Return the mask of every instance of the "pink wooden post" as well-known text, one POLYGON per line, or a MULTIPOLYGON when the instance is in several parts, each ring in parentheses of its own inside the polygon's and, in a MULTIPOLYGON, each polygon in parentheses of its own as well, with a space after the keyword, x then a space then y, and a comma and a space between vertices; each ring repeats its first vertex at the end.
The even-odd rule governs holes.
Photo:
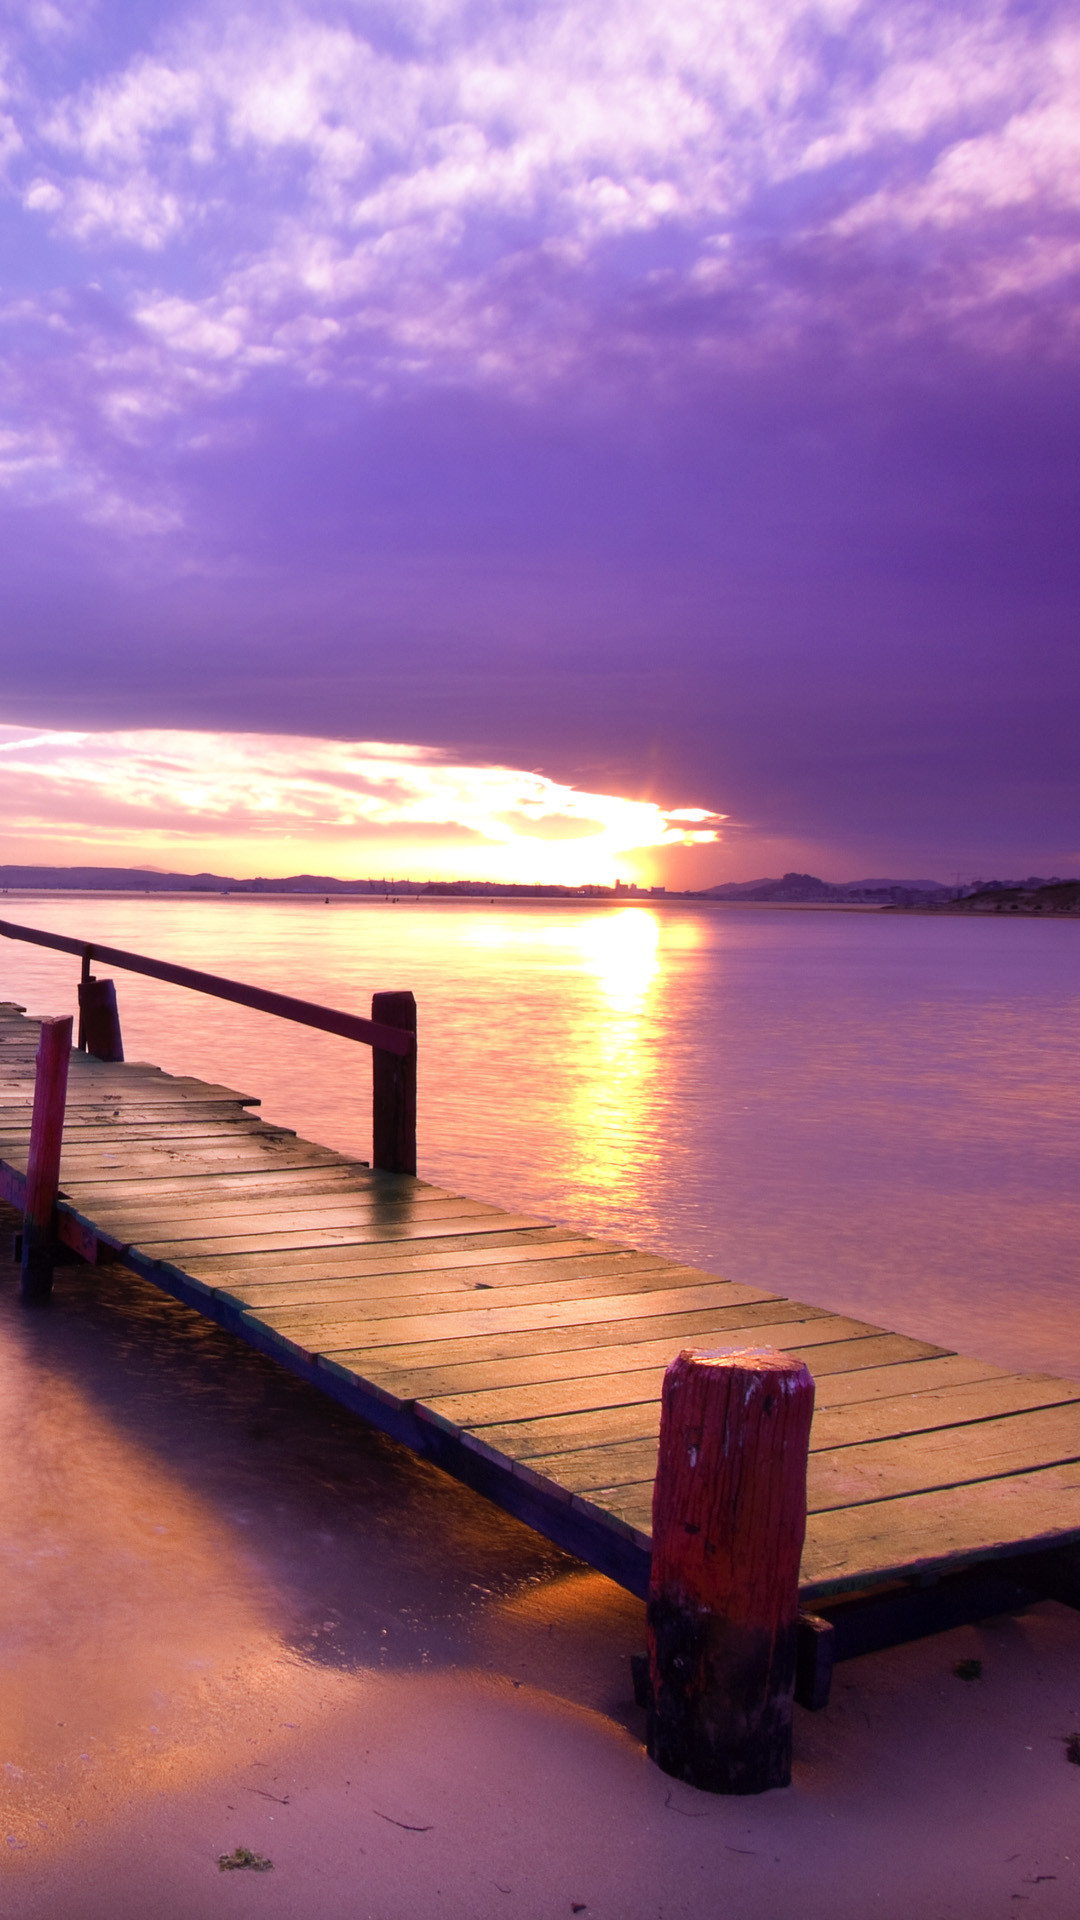
POLYGON ((724 1353, 685 1351, 668 1367, 664 1380, 659 1458, 654 1494, 652 1566, 647 1616, 652 1697, 647 1738, 649 1755, 663 1770, 704 1790, 749 1794, 790 1783, 799 1572, 806 1520, 806 1475, 815 1383, 803 1362, 768 1348, 724 1353))
POLYGON ((415 1036, 409 1054, 402 1056, 373 1046, 373 1165, 376 1169, 416 1175, 417 1050, 416 1046, 417 1016, 416 1001, 411 991, 384 991, 373 994, 371 1018, 374 1022, 405 1029, 415 1036))
POLYGON ((53 1222, 59 1184, 61 1148, 73 1023, 72 1016, 42 1019, 37 1061, 24 1208, 21 1293, 24 1301, 37 1303, 48 1298, 52 1288, 54 1255, 53 1222))

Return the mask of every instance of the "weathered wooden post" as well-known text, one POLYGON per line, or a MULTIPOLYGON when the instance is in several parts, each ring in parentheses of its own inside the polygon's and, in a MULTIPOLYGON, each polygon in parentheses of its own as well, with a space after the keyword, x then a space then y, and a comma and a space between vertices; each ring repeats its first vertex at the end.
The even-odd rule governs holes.
POLYGON ((415 1175, 417 1163, 416 1146, 417 1082, 417 1009, 412 991, 384 991, 373 994, 371 1019, 375 1022, 408 1030, 414 1037, 411 1049, 403 1056, 373 1047, 373 1165, 376 1169, 415 1175))
POLYGON ((61 1146, 73 1025, 72 1016, 42 1019, 37 1059, 24 1209, 21 1292, 23 1300, 31 1304, 47 1300, 52 1290, 54 1255, 53 1220, 59 1184, 61 1146))
POLYGON ((76 1044, 79 1051, 85 1051, 85 1039, 83 1005, 83 990, 92 977, 92 968, 93 948, 88 945, 83 948, 81 959, 81 973, 77 999, 79 1011, 79 1015, 76 1044))
POLYGON ((722 1793, 752 1793, 790 1784, 800 1561, 806 1525, 806 1472, 815 1383, 804 1363, 770 1348, 729 1352, 684 1351, 669 1366, 664 1379, 658 1468, 654 1493, 652 1567, 647 1616, 652 1699, 647 1738, 649 1756, 666 1772, 699 1788, 722 1793))
POLYGON ((99 979, 87 974, 80 983, 78 991, 79 1015, 79 1047, 102 1061, 123 1062, 124 1056, 115 985, 112 979, 99 979))

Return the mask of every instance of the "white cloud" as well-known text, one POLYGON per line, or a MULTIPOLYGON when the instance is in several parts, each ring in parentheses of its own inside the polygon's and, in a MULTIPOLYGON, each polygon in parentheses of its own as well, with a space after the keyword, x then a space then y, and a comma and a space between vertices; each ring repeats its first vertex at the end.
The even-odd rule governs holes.
MULTIPOLYGON (((143 344, 103 340, 84 317, 71 344, 71 364, 86 371, 83 407, 125 438, 201 399, 234 391, 259 370, 384 392, 391 382, 469 381, 535 392, 592 354, 599 325, 611 359, 625 351, 637 380, 671 378, 672 360, 740 365, 786 354, 823 321, 865 346, 867 331, 957 328, 992 345, 996 317, 1027 297, 1070 343, 1076 321, 1072 234, 1060 231, 1080 201, 1080 32, 991 0, 979 11, 909 0, 675 0, 597 0, 587 9, 559 0, 526 11, 401 0, 388 28, 359 8, 327 18, 318 0, 287 6, 180 6, 152 38, 65 91, 48 68, 11 65, 1 137, 31 239, 46 230, 79 249, 143 344), (874 283, 894 241, 900 246, 890 299, 859 300, 860 272, 874 283), (843 256, 840 273, 801 270, 820 247, 843 256), (664 314, 679 309, 678 342, 664 314)), ((54 316, 50 297, 37 295, 39 324, 54 316)))
POLYGON ((245 874, 285 874, 313 864, 347 875, 381 872, 406 856, 419 876, 478 877, 576 882, 611 880, 634 851, 713 841, 721 818, 698 808, 667 812, 651 802, 580 791, 536 773, 506 767, 455 764, 447 755, 413 745, 342 742, 303 737, 154 730, 80 734, 0 726, 0 808, 10 860, 20 857, 12 848, 56 842, 57 863, 100 863, 105 847, 120 863, 209 861, 245 874))

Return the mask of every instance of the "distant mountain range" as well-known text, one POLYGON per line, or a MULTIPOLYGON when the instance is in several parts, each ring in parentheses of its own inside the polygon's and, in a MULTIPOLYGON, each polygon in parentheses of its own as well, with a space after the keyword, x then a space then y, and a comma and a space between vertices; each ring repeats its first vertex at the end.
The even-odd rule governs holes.
POLYGON ((194 891, 201 892, 246 891, 352 891, 367 890, 367 883, 351 883, 315 876, 297 876, 283 880, 240 880, 207 872, 190 874, 123 868, 83 866, 70 867, 2 865, 0 869, 0 887, 156 892, 194 891))
MULTIPOLYGON (((208 872, 191 874, 119 867, 0 865, 0 888, 150 892, 261 893, 383 894, 450 893, 473 895, 585 895, 646 894, 651 890, 624 885, 576 888, 487 881, 427 882, 387 879, 343 880, 327 876, 301 874, 279 879, 240 879, 208 872)), ((808 874, 789 873, 778 879, 726 883, 692 894, 693 898, 771 902, 848 902, 883 905, 912 904, 948 896, 951 890, 933 881, 868 880, 834 885, 808 874)))
MULTIPOLYGON (((422 881, 390 879, 342 880, 334 877, 302 874, 281 878, 239 879, 207 872, 189 874, 117 867, 0 865, 0 888, 161 893, 374 895, 543 898, 576 897, 624 899, 666 895, 663 887, 640 888, 633 884, 570 886, 484 881, 422 881)), ((1078 912, 1078 881, 1044 880, 973 882, 958 889, 927 879, 901 880, 878 878, 833 884, 810 874, 790 872, 781 877, 720 884, 697 892, 667 893, 666 897, 739 903, 820 904, 943 908, 968 911, 1078 912)))
POLYGON ((662 894, 666 891, 619 884, 615 887, 591 885, 580 887, 485 881, 455 881, 429 882, 390 878, 351 880, 306 874, 277 878, 240 879, 207 872, 188 874, 146 869, 80 866, 76 867, 9 865, 0 865, 0 888, 158 893, 258 894, 393 895, 449 894, 471 896, 610 896, 662 894))

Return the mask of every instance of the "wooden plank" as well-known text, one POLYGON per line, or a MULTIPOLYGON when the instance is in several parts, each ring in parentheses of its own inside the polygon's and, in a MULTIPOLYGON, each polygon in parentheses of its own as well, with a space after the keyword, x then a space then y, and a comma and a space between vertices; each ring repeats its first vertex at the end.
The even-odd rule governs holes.
MULTIPOLYGON (((352 1318, 332 1318, 333 1309, 256 1307, 254 1314, 277 1331, 301 1336, 327 1352, 339 1344, 352 1348, 382 1345, 392 1338, 395 1346, 417 1343, 452 1360, 462 1342, 468 1342, 467 1353, 496 1357, 491 1342, 497 1335, 500 1352, 516 1334, 510 1352, 516 1354, 587 1344, 594 1338, 608 1346, 621 1337, 628 1343, 649 1337, 681 1339, 690 1319, 709 1329, 748 1324, 744 1316, 775 1317, 777 1303, 769 1298, 755 1306, 734 1294, 729 1283, 717 1281, 708 1286, 643 1287, 641 1291, 519 1303, 516 1299, 478 1302, 473 1294, 442 1302, 433 1310, 418 1315, 401 1302, 393 1330, 386 1328, 387 1312, 352 1318)), ((837 1320, 822 1309, 800 1309, 806 1320, 823 1319, 850 1332, 861 1323, 837 1320)))
POLYGON ((371 1267, 393 1272, 399 1260, 439 1255, 459 1263, 466 1255, 470 1261, 485 1253, 493 1260, 507 1260, 537 1247, 559 1245, 562 1237, 568 1237, 567 1230, 546 1226, 496 1232, 443 1234, 437 1238, 364 1243, 313 1250, 277 1250, 271 1255, 208 1255, 195 1246, 189 1249, 186 1270, 216 1291, 223 1280, 227 1283, 239 1265, 241 1274, 249 1272, 251 1263, 260 1259, 267 1271, 282 1272, 305 1269, 310 1273, 351 1272, 371 1267))
MULTIPOLYGON (((1005 1376, 991 1381, 969 1383, 962 1387, 889 1397, 838 1409, 816 1406, 810 1451, 818 1452, 911 1434, 945 1430, 1007 1414, 1080 1402, 1080 1385, 1044 1376, 1005 1376)), ((649 1402, 639 1409, 611 1410, 629 1414, 639 1433, 603 1432, 603 1414, 541 1424, 556 1444, 536 1445, 537 1435, 519 1427, 488 1443, 504 1445, 514 1458, 529 1459, 539 1472, 557 1476, 575 1491, 645 1480, 653 1475, 659 1424, 659 1406, 649 1402)))
MULTIPOLYGON (((260 1316, 295 1310, 315 1314, 332 1323, 354 1318, 383 1319, 388 1312, 435 1316, 467 1303, 475 1304, 478 1291, 489 1297, 482 1303, 521 1306, 568 1304, 578 1299, 614 1298, 623 1294, 660 1290, 673 1291, 685 1285, 685 1275, 678 1269, 651 1268, 603 1270, 610 1262, 568 1261, 566 1279, 553 1278, 544 1260, 510 1269, 510 1278, 497 1282, 477 1282, 472 1268, 453 1268, 434 1275, 417 1274, 402 1276, 376 1274, 369 1277, 310 1281, 290 1288, 272 1285, 217 1289, 221 1295, 242 1303, 260 1316)), ((745 1298, 748 1304, 760 1298, 755 1290, 732 1289, 730 1304, 745 1298)))
POLYGON ((349 1285, 353 1278, 409 1276, 415 1273, 455 1270, 459 1272, 484 1271, 491 1264, 501 1272, 516 1263, 531 1263, 538 1258, 557 1266, 565 1251, 568 1266, 572 1255, 583 1246, 572 1230, 546 1226, 486 1240, 482 1244, 461 1249, 441 1239, 416 1243, 394 1242, 374 1247, 278 1252, 273 1255, 215 1256, 206 1262, 206 1272, 222 1296, 243 1298, 262 1276, 269 1286, 349 1285))
POLYGON ((520 1257, 500 1264, 495 1261, 481 1268, 473 1261, 463 1265, 452 1256, 435 1254, 429 1266, 399 1266, 377 1259, 359 1273, 313 1271, 306 1279, 266 1274, 265 1266, 253 1257, 249 1274, 218 1288, 221 1293, 262 1311, 263 1307, 358 1302, 366 1298, 377 1299, 392 1291, 398 1296, 458 1294, 489 1290, 524 1298, 545 1283, 554 1289, 569 1289, 579 1283, 585 1292, 601 1281, 613 1292, 621 1280, 636 1285, 637 1276, 652 1275, 657 1285, 668 1284, 669 1275, 680 1276, 683 1270, 648 1256, 593 1254, 587 1243, 569 1243, 577 1251, 557 1257, 526 1247, 511 1250, 520 1257))
MULTIPOLYGON (((654 1398, 659 1394, 663 1370, 677 1348, 669 1338, 622 1348, 589 1348, 526 1357, 424 1367, 387 1364, 380 1348, 359 1353, 322 1351, 319 1358, 354 1376, 385 1386, 401 1398, 420 1402, 462 1430, 546 1414, 588 1410, 602 1403, 613 1406, 654 1398)), ((816 1378, 827 1372, 887 1364, 933 1354, 938 1350, 896 1335, 814 1344, 815 1323, 809 1323, 798 1340, 784 1340, 784 1350, 805 1355, 816 1378)), ((775 1345, 774 1327, 743 1326, 747 1345, 751 1335, 775 1345)), ((795 1334, 790 1323, 783 1323, 785 1334, 795 1334)))
POLYGON ((460 1210, 433 1221, 372 1222, 369 1228, 309 1229, 290 1233, 283 1230, 258 1233, 212 1236, 204 1240, 195 1236, 179 1241, 160 1241, 144 1237, 133 1243, 157 1260, 182 1265, 188 1254, 273 1253, 280 1249, 350 1245, 364 1246, 387 1242, 440 1237, 450 1232, 467 1230, 470 1235, 497 1234, 541 1225, 534 1217, 475 1212, 463 1205, 460 1210))
MULTIPOLYGON (((819 1383, 811 1448, 838 1446, 910 1432, 923 1432, 1026 1407, 1065 1404, 1080 1397, 1080 1385, 1046 1375, 1020 1375, 951 1356, 868 1370, 864 1375, 831 1375, 819 1383), (856 1400, 847 1397, 858 1380, 869 1376, 875 1386, 870 1399, 864 1387, 856 1400), (901 1375, 904 1394, 887 1394, 893 1375, 901 1375), (919 1375, 926 1375, 926 1387, 918 1385, 919 1375)), ((509 1423, 485 1433, 489 1443, 519 1459, 655 1440, 659 1427, 659 1402, 644 1400, 628 1405, 509 1423)))
POLYGON ((953 1386, 859 1402, 845 1406, 819 1406, 812 1446, 820 1450, 859 1444, 968 1424, 1014 1413, 1080 1402, 1080 1384, 1045 1375, 1012 1375, 1003 1373, 953 1386))
MULTIPOLYGON (((121 1112, 112 1112, 106 1108, 84 1106, 73 1112, 69 1106, 67 1124, 73 1138, 94 1139, 103 1131, 126 1142, 143 1133, 158 1133, 162 1127, 195 1126, 211 1134, 220 1126, 231 1127, 236 1122, 259 1125, 258 1117, 239 1107, 199 1108, 191 1103, 182 1108, 163 1105, 155 1110, 130 1107, 121 1112)), ((0 1138, 18 1140, 26 1130, 21 1118, 17 1124, 9 1109, 9 1114, 0 1113, 0 1138)))
POLYGON ((233 1173, 218 1173, 203 1169, 180 1175, 173 1174, 167 1162, 159 1165, 158 1170, 133 1179, 120 1176, 120 1168, 106 1168, 93 1177, 80 1177, 72 1185, 73 1196, 98 1205, 111 1196, 117 1204, 142 1203, 159 1205, 197 1203, 201 1197, 226 1199, 245 1194, 287 1197, 294 1192, 302 1198, 323 1192, 338 1196, 355 1191, 362 1194, 372 1191, 379 1176, 371 1176, 362 1163, 259 1167, 233 1173))
MULTIPOLYGON (((1027 1413, 938 1432, 811 1455, 807 1480, 808 1511, 814 1515, 840 1511, 848 1515, 862 1505, 891 1504, 900 1499, 985 1486, 993 1481, 1080 1463, 1080 1420, 1074 1407, 1027 1413)), ((592 1486, 587 1490, 590 1501, 641 1528, 652 1505, 652 1476, 637 1483, 592 1486)), ((559 1471, 560 1482, 569 1485, 564 1471, 559 1471)))
MULTIPOLYGON (((994 1379, 965 1381, 961 1385, 893 1395, 831 1408, 818 1399, 811 1437, 811 1452, 937 1430, 1033 1409, 1080 1403, 1080 1384, 1047 1376, 1000 1372, 994 1379)), ((586 1452, 600 1461, 601 1453, 609 1455, 614 1470, 574 1484, 599 1486, 608 1480, 639 1480, 651 1471, 648 1450, 659 1432, 659 1405, 651 1401, 637 1405, 512 1425, 486 1436, 493 1446, 502 1446, 517 1459, 567 1457, 567 1472, 571 1467, 571 1456, 586 1452)))
MULTIPOLYGON (((226 1109, 203 1121, 176 1119, 161 1122, 151 1121, 128 1127, 117 1121, 89 1122, 84 1126, 75 1123, 75 1131, 82 1136, 79 1143, 84 1151, 91 1151, 101 1139, 114 1135, 123 1141, 125 1151, 135 1153, 143 1140, 142 1151, 148 1153, 158 1141, 168 1144, 174 1140, 183 1145, 188 1138, 211 1141, 216 1137, 225 1145, 250 1138, 298 1139, 295 1130, 269 1121, 242 1108, 226 1109)), ((17 1141, 21 1136, 22 1128, 7 1124, 2 1133, 3 1139, 17 1141)), ((333 1160, 340 1159, 330 1149, 320 1148, 320 1152, 333 1160)), ((314 1143, 304 1142, 310 1148, 314 1143)))
POLYGON ((581 1244, 572 1230, 546 1226, 485 1237, 474 1245, 468 1235, 453 1235, 413 1243, 401 1241, 315 1250, 295 1249, 278 1251, 273 1254, 203 1255, 193 1249, 192 1258, 223 1294, 246 1289, 254 1276, 266 1276, 269 1284, 349 1282, 353 1277, 383 1274, 389 1276, 445 1268, 460 1268, 466 1257, 469 1268, 531 1261, 541 1254, 552 1258, 581 1244))
POLYGON ((1007 1377, 990 1363, 951 1353, 933 1350, 907 1363, 889 1363, 880 1367, 873 1363, 862 1369, 831 1374, 817 1382, 816 1403, 819 1408, 853 1405, 897 1393, 918 1392, 965 1382, 1007 1377))
MULTIPOLYGON (((74 1063, 72 1069, 71 1107, 80 1112, 99 1110, 122 1114, 129 1111, 157 1111, 164 1107, 180 1113, 192 1107, 227 1112, 243 1112, 260 1105, 258 1099, 227 1088, 203 1083, 186 1083, 172 1079, 120 1081, 110 1084, 91 1084, 74 1063)), ((0 1072, 0 1113, 4 1118, 17 1116, 25 1101, 28 1082, 18 1082, 0 1072)), ((73 1055, 73 1062, 77 1063, 78 1055, 73 1055)))
MULTIPOLYGON (((258 1098, 224 1086, 161 1075, 142 1074, 125 1066, 103 1067, 100 1077, 88 1075, 84 1065, 87 1056, 72 1052, 72 1098, 79 1104, 121 1106, 128 1104, 155 1105, 164 1102, 178 1107, 190 1102, 241 1108, 260 1105, 258 1098)), ((0 1055, 0 1108, 6 1112, 17 1112, 31 1083, 31 1075, 20 1067, 14 1071, 7 1057, 0 1055)))
POLYGON ((576 1284, 584 1295, 602 1284, 609 1293, 617 1290, 621 1279, 631 1291, 650 1278, 657 1287, 685 1283, 685 1275, 677 1269, 643 1259, 639 1265, 615 1255, 594 1255, 588 1250, 560 1259, 558 1244, 550 1248, 525 1246, 506 1250, 522 1257, 500 1263, 494 1260, 480 1269, 451 1255, 436 1255, 431 1267, 399 1267, 393 1260, 393 1245, 384 1267, 382 1255, 362 1260, 356 1274, 341 1264, 329 1272, 316 1265, 313 1271, 295 1277, 286 1269, 259 1272, 257 1257, 252 1258, 249 1269, 220 1286, 221 1295, 240 1300, 255 1310, 317 1310, 324 1307, 345 1308, 385 1297, 432 1296, 431 1312, 481 1293, 524 1301, 548 1286, 551 1298, 571 1297, 576 1284))
POLYGON ((255 1234, 261 1242, 269 1235, 292 1235, 315 1231, 389 1225, 467 1218, 505 1218, 497 1208, 434 1194, 386 1198, 376 1195, 323 1196, 321 1205, 293 1204, 267 1209, 257 1197, 243 1206, 228 1208, 194 1202, 181 1214, 173 1208, 156 1219, 129 1207, 99 1203, 94 1211, 103 1228, 122 1234, 127 1242, 148 1247, 162 1241, 198 1241, 255 1234))
MULTIPOLYGON (((211 1124, 178 1124, 165 1127, 133 1127, 126 1129, 115 1123, 95 1127, 75 1125, 65 1132, 65 1151, 74 1160, 80 1149, 84 1152, 97 1150, 126 1155, 130 1150, 155 1146, 166 1148, 204 1142, 223 1148, 237 1142, 270 1137, 264 1122, 239 1119, 211 1124)), ((26 1148, 30 1138, 27 1132, 0 1132, 0 1156, 7 1158, 26 1148)))
MULTIPOLYGON (((252 1146, 272 1142, 302 1148, 312 1164, 341 1164, 341 1157, 331 1150, 307 1141, 300 1141, 292 1130, 274 1126, 253 1116, 245 1122, 229 1123, 203 1130, 194 1145, 181 1138, 174 1138, 175 1129, 167 1128, 161 1131, 158 1139, 141 1142, 133 1136, 123 1139, 125 1166, 142 1160, 151 1168, 159 1154, 190 1155, 194 1164, 210 1163, 216 1150, 218 1157, 251 1150, 252 1146)), ((77 1154, 91 1166, 98 1151, 108 1151, 108 1133, 103 1143, 96 1139, 79 1144, 77 1154)))
POLYGON ((185 1181, 143 1182, 140 1188, 125 1182, 76 1183, 80 1195, 84 1190, 94 1205, 148 1227, 185 1219, 197 1208, 200 1219, 247 1222, 252 1216, 275 1221, 295 1213, 356 1207, 390 1210, 443 1202, 452 1197, 435 1188, 418 1189, 415 1193, 384 1194, 375 1182, 365 1180, 363 1168, 352 1178, 347 1168, 336 1178, 328 1171, 300 1169, 294 1176, 286 1170, 235 1176, 187 1177, 185 1181), (164 1184, 168 1190, 156 1197, 152 1191, 152 1184, 164 1184), (234 1184, 230 1190, 224 1183, 231 1180, 234 1184))
MULTIPOLYGON (((220 1126, 201 1133, 198 1129, 164 1129, 155 1134, 143 1134, 133 1129, 130 1137, 114 1129, 80 1139, 75 1137, 66 1145, 72 1180, 93 1180, 112 1170, 125 1180, 151 1178, 158 1174, 176 1177, 190 1171, 195 1173, 269 1171, 281 1164, 313 1168, 336 1163, 333 1157, 297 1138, 286 1129, 272 1129, 257 1121, 250 1126, 220 1126)), ((18 1158, 18 1143, 0 1141, 0 1156, 18 1158)))
MULTIPOLYGON (((325 1187, 308 1198, 302 1191, 217 1194, 200 1190, 199 1205, 203 1216, 219 1218, 227 1225, 234 1220, 245 1224, 254 1215, 275 1219, 293 1212, 332 1210, 353 1207, 369 1212, 375 1209, 389 1213, 404 1213, 433 1206, 466 1205, 482 1212, 497 1213, 506 1211, 489 1203, 433 1186, 413 1182, 388 1192, 376 1179, 360 1179, 346 1188, 325 1187)), ((173 1195, 154 1198, 110 1199, 109 1204, 150 1227, 185 1219, 191 1211, 192 1195, 173 1195)))
POLYGON ((244 1251, 269 1258, 279 1251, 378 1245, 386 1240, 396 1244, 402 1239, 437 1237, 440 1232, 481 1232, 488 1224, 493 1231, 504 1231, 506 1216, 448 1202, 416 1210, 344 1209, 323 1221, 302 1216, 299 1225, 276 1225, 272 1219, 260 1228, 256 1217, 245 1229, 224 1230, 222 1223, 200 1219, 194 1207, 187 1232, 178 1238, 176 1221, 148 1230, 103 1207, 93 1209, 101 1232, 115 1238, 119 1244, 136 1246, 151 1257, 165 1257, 175 1262, 179 1250, 185 1248, 193 1255, 204 1249, 210 1256, 244 1251))
MULTIPOLYGON (((122 1155, 104 1142, 100 1146, 67 1148, 62 1158, 62 1174, 73 1184, 121 1170, 126 1179, 165 1173, 174 1177, 185 1172, 200 1176, 208 1172, 268 1171, 282 1167, 312 1168, 340 1164, 330 1151, 285 1135, 266 1134, 224 1139, 216 1135, 198 1144, 161 1142, 154 1149, 127 1144, 122 1155)), ((25 1161, 25 1148, 18 1152, 0 1151, 0 1157, 12 1162, 25 1161)))
MULTIPOLYGON (((655 1315, 581 1320, 574 1326, 552 1321, 539 1340, 534 1330, 445 1336, 439 1331, 445 1316, 437 1314, 409 1329, 412 1338, 387 1341, 384 1329, 373 1330, 371 1339, 349 1345, 332 1328, 318 1327, 307 1342, 323 1353, 346 1351, 356 1356, 356 1371, 364 1371, 366 1362, 377 1362, 381 1371, 393 1370, 440 1379, 455 1368, 524 1363, 536 1379, 603 1373, 656 1358, 667 1362, 683 1344, 727 1346, 746 1345, 753 1329, 762 1344, 793 1347, 872 1337, 879 1332, 856 1321, 810 1309, 799 1320, 785 1316, 805 1311, 788 1303, 764 1302, 758 1307, 691 1306, 673 1314, 661 1294, 655 1315), (646 1346, 651 1350, 636 1363, 634 1357, 646 1346), (774 1337, 779 1325, 786 1339, 774 1337)), ((291 1330, 278 1324, 282 1317, 269 1313, 264 1318, 279 1331, 291 1330)), ((415 1397, 428 1398, 427 1387, 415 1389, 415 1397)))
MULTIPOLYGON (((147 1114, 198 1112, 243 1111, 260 1104, 254 1097, 237 1095, 227 1090, 204 1087, 197 1090, 178 1089, 175 1083, 166 1082, 159 1091, 146 1085, 108 1090, 81 1085, 76 1071, 67 1107, 69 1112, 84 1116, 97 1113, 117 1117, 147 1114)), ((17 1086, 0 1079, 0 1123, 6 1125, 10 1119, 16 1119, 26 1105, 30 1082, 17 1086)))
POLYGON ((813 1456, 811 1500, 816 1512, 1019 1473, 1080 1460, 1080 1409, 1075 1403, 1025 1411, 957 1426, 824 1450, 813 1456))
MULTIPOLYGON (((259 1097, 225 1085, 201 1080, 191 1075, 172 1075, 148 1064, 136 1062, 106 1063, 85 1054, 75 1053, 72 1061, 73 1091, 80 1097, 100 1097, 115 1092, 121 1096, 152 1097, 158 1088, 200 1098, 222 1098, 247 1104, 260 1105, 259 1097)), ((0 1098, 9 1092, 14 1096, 29 1075, 24 1069, 13 1067, 10 1047, 0 1053, 0 1098)), ((32 1061, 34 1047, 31 1042, 27 1050, 27 1059, 32 1061)))
POLYGON ((1080 1539, 1080 1466, 1069 1465, 958 1487, 813 1515, 809 1526, 799 1582, 804 1602, 897 1579, 934 1573, 975 1558, 990 1559, 1014 1553, 1019 1543, 1031 1548, 1063 1545, 1080 1539))
MULTIPOLYGON (((658 1433, 659 1400, 652 1396, 614 1407, 602 1405, 579 1412, 539 1416, 492 1425, 483 1432, 491 1447, 503 1450, 513 1459, 527 1459, 536 1454, 568 1452, 584 1447, 649 1439, 658 1433)), ((880 1403, 910 1400, 915 1407, 925 1393, 957 1385, 1013 1380, 1017 1377, 983 1363, 950 1355, 820 1377, 816 1382, 816 1421, 832 1406, 873 1408, 880 1403), (894 1383, 903 1390, 898 1394, 889 1392, 894 1383)))

